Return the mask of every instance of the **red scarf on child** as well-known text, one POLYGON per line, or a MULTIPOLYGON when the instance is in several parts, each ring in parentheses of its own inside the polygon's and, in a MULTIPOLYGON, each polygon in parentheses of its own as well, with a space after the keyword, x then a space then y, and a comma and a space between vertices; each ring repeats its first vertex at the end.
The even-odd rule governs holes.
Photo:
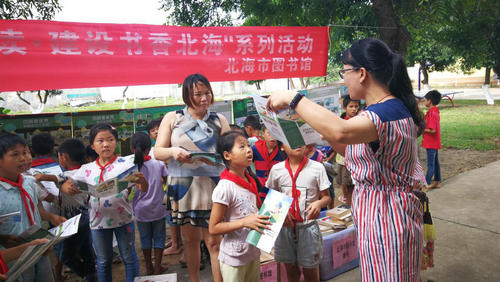
POLYGON ((150 160, 151 160, 151 156, 149 155, 147 155, 143 157, 143 161, 146 162, 150 160))
POLYGON ((99 156, 97 157, 96 162, 96 163, 100 169, 101 170, 99 178, 99 183, 101 183, 105 180, 103 178, 104 170, 110 165, 117 159, 118 155, 114 155, 113 159, 110 160, 110 161, 103 165, 100 164, 99 160, 99 156))
POLYGON ((275 147, 271 153, 270 155, 265 141, 264 140, 260 140, 255 143, 255 146, 258 151, 262 156, 267 166, 267 172, 269 172, 273 166, 272 161, 276 156, 279 150, 278 146, 275 147))
POLYGON ((245 175, 246 177, 250 182, 245 181, 245 180, 238 176, 232 173, 227 169, 226 169, 220 174, 220 179, 226 179, 233 182, 238 185, 246 189, 255 195, 255 196, 257 200, 257 205, 260 210, 262 204, 261 200, 258 194, 257 186, 255 181, 245 170, 245 175))
POLYGON ((0 181, 6 182, 7 183, 19 189, 24 206, 28 217, 30 221, 31 225, 34 225, 34 219, 35 207, 33 202, 29 195, 23 187, 23 179, 20 173, 18 176, 18 181, 16 182, 10 180, 2 177, 0 177, 0 181), (28 207, 28 203, 29 201, 29 205, 28 207), (31 209, 29 207, 30 205, 31 209))
POLYGON ((7 274, 8 270, 7 264, 5 262, 2 255, 1 250, 0 252, 0 274, 7 274))
POLYGON ((292 213, 293 217, 296 222, 302 222, 305 220, 301 217, 300 212, 299 202, 300 192, 297 190, 296 185, 296 181, 300 172, 306 164, 308 160, 304 155, 303 159, 299 165, 295 174, 296 175, 293 175, 288 157, 285 161, 285 166, 292 180, 292 194, 293 200, 291 205, 292 213))
POLYGON ((47 157, 42 158, 34 159, 32 162, 32 167, 35 167, 40 166, 46 164, 54 163, 56 162, 52 159, 47 157))

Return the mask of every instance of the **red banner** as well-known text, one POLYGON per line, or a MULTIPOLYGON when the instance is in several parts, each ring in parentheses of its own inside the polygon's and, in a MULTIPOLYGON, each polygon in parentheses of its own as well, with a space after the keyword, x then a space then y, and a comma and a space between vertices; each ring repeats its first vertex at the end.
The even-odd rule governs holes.
POLYGON ((0 91, 10 91, 118 86, 181 83, 187 75, 194 73, 202 73, 211 81, 258 80, 262 79, 322 76, 326 75, 329 28, 324 27, 187 27, 126 24, 102 24, 25 20, 0 20, 0 91))

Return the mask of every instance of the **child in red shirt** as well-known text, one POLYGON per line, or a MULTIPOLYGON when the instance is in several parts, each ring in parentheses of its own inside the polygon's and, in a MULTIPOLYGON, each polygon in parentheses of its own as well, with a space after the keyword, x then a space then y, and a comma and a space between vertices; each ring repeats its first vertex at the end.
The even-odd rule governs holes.
POLYGON ((438 156, 438 150, 441 149, 440 124, 439 108, 437 106, 441 100, 441 94, 436 90, 431 90, 424 96, 425 102, 425 106, 429 109, 425 115, 426 125, 422 140, 422 146, 427 150, 427 171, 426 175, 427 189, 440 188, 441 176, 440 166, 438 156))

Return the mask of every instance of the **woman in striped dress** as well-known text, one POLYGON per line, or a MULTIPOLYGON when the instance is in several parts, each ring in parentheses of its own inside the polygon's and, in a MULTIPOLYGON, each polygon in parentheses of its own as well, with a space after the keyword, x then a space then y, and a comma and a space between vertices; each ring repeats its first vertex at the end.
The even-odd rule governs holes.
POLYGON ((342 56, 344 68, 338 72, 349 90, 350 97, 356 100, 365 99, 368 106, 361 114, 348 120, 344 120, 313 102, 300 96, 289 93, 272 95, 268 101, 268 107, 273 110, 280 110, 289 105, 333 146, 336 152, 345 153, 346 167, 351 171, 355 184, 352 205, 353 218, 357 231, 362 281, 419 281, 423 239, 422 205, 411 191, 420 184, 422 173, 417 156, 417 138, 424 128, 424 119, 418 108, 403 58, 397 54, 393 53, 387 45, 378 39, 365 39, 355 42, 342 56))

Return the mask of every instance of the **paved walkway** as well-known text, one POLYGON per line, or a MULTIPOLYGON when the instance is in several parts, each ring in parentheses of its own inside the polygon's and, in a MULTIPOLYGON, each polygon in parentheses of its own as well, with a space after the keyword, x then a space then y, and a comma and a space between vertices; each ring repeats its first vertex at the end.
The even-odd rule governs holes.
MULTIPOLYGON (((422 281, 432 280, 437 281, 500 281, 500 161, 496 161, 484 167, 466 172, 445 181, 440 189, 434 190, 428 193, 431 210, 437 234, 437 239, 435 243, 435 267, 423 272, 422 281)), ((348 272, 327 281, 361 281, 359 274, 359 267, 348 272)))

